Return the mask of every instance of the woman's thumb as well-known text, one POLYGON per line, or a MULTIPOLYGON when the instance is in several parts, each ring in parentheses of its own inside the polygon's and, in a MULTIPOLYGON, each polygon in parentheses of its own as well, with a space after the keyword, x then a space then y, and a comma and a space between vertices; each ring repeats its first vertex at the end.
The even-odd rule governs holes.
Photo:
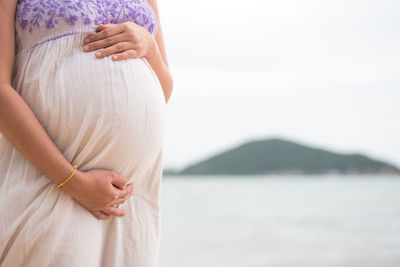
POLYGON ((118 175, 114 175, 112 179, 112 184, 116 186, 121 189, 125 189, 126 183, 127 183, 127 179, 126 178, 122 176, 117 174, 118 175))

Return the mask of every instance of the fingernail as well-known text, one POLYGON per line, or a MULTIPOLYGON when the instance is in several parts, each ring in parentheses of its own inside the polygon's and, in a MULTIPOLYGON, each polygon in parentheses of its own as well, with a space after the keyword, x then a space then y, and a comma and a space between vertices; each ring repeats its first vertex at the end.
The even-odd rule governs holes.
POLYGON ((84 42, 84 43, 88 43, 89 41, 89 39, 85 39, 84 42))
POLYGON ((89 47, 90 46, 86 45, 83 47, 84 51, 88 51, 89 47))
POLYGON ((101 52, 96 52, 95 55, 97 56, 101 56, 101 52))

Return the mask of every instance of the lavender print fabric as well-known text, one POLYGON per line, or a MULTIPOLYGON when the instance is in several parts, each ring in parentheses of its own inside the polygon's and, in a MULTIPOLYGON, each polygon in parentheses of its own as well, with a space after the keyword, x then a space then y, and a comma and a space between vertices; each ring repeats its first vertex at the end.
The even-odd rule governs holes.
POLYGON ((27 30, 32 33, 37 28, 44 27, 48 29, 55 28, 61 22, 67 23, 71 25, 82 24, 94 24, 96 25, 110 23, 119 23, 127 21, 132 21, 148 30, 151 34, 155 35, 157 26, 156 18, 152 8, 146 0, 19 0, 16 11, 16 22, 22 29, 27 30))

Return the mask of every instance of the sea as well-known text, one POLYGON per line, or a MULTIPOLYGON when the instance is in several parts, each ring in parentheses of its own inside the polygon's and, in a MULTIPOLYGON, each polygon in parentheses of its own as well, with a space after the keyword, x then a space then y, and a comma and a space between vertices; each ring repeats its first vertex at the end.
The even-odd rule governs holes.
POLYGON ((159 267, 315 267, 400 267, 400 176, 347 175, 303 176, 272 176, 163 176, 161 191, 161 241, 159 267))

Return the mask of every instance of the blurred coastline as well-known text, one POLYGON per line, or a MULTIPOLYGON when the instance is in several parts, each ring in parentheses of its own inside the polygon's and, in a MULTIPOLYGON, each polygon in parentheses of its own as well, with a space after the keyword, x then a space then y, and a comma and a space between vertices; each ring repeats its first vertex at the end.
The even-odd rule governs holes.
POLYGON ((363 154, 357 153, 340 153, 279 138, 264 139, 252 140, 216 154, 187 166, 180 170, 166 168, 163 175, 228 175, 232 176, 245 175, 334 175, 400 175, 400 168, 390 163, 369 157, 363 154))

